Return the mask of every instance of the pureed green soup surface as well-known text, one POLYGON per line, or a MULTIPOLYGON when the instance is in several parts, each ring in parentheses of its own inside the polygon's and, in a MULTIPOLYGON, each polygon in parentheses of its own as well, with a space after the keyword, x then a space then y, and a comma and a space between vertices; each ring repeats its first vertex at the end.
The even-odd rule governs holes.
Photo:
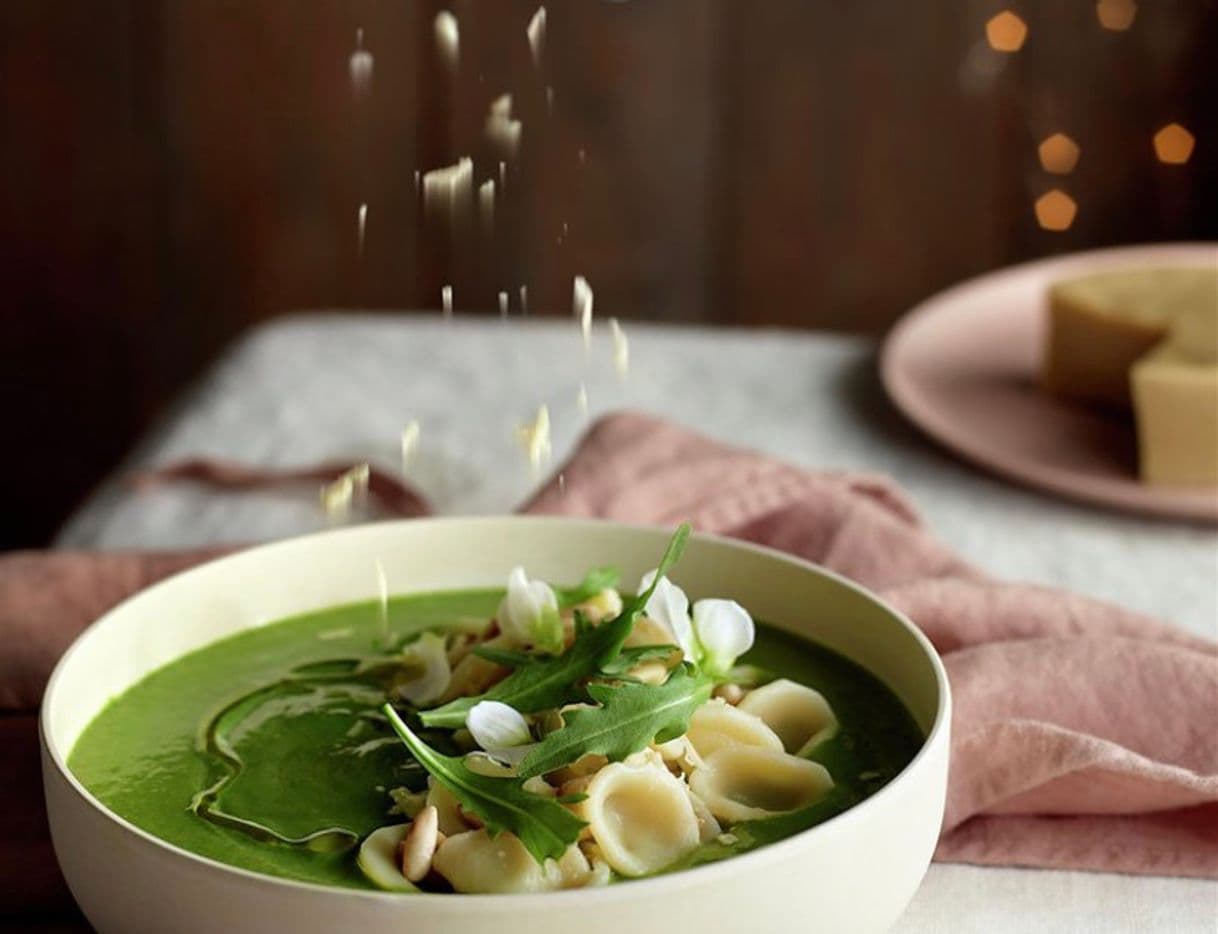
MULTIPOLYGON (((325 610, 243 632, 189 654, 156 671, 109 703, 84 731, 69 756, 69 768, 107 807, 150 833, 190 851, 245 869, 299 880, 355 888, 375 888, 355 865, 356 842, 375 829, 404 819, 389 815, 388 788, 425 788, 427 775, 391 730, 380 712, 389 682, 386 667, 358 670, 355 660, 375 656, 383 640, 379 606, 369 602, 325 610)), ((923 743, 922 734, 899 700, 875 677, 835 652, 758 623, 755 645, 741 660, 819 690, 839 719, 839 731, 808 754, 829 769, 835 784, 825 797, 801 811, 733 826, 731 836, 703 844, 670 868, 680 868, 732 855, 787 836, 828 819, 880 789, 906 766, 923 743)), ((395 598, 389 604, 390 629, 397 638, 415 631, 484 623, 495 612, 502 590, 439 593, 395 598)), ((442 740, 430 730, 420 734, 439 748, 442 740)))

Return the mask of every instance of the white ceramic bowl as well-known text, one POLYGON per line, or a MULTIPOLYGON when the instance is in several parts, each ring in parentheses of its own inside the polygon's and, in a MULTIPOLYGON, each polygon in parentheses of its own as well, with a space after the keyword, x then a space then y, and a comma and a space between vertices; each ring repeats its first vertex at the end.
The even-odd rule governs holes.
POLYGON ((373 560, 383 560, 393 593, 501 585, 512 565, 523 564, 536 577, 574 581, 590 566, 614 564, 629 582, 655 564, 670 531, 591 521, 538 518, 457 518, 364 525, 266 545, 212 562, 162 582, 118 606, 86 630, 60 662, 48 685, 42 711, 44 788, 55 849, 67 882, 88 919, 102 933, 218 932, 444 932, 448 934, 536 934, 547 931, 617 934, 651 931, 883 931, 899 916, 923 878, 938 834, 945 800, 951 703, 944 668, 928 641, 909 621, 855 585, 818 567, 768 549, 708 536, 693 536, 675 575, 692 597, 711 595, 736 598, 758 618, 815 639, 866 666, 899 695, 927 735, 924 746, 899 777, 866 801, 821 825, 751 853, 680 873, 596 889, 509 896, 400 895, 338 889, 277 879, 217 863, 159 840, 106 809, 68 770, 65 759, 81 731, 111 698, 169 661, 225 636, 298 613, 373 597, 373 560))

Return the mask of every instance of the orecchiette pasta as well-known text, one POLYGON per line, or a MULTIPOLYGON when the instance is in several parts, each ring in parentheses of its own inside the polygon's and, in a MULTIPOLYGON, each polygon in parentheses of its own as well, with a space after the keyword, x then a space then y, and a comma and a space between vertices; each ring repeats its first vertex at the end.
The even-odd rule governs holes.
POLYGON ((754 746, 782 751, 783 745, 778 735, 758 717, 734 707, 719 699, 712 699, 698 708, 692 716, 686 738, 700 756, 705 757, 722 748, 730 746, 754 746))
POLYGON ((699 823, 685 785, 658 763, 623 763, 610 764, 598 772, 587 787, 588 799, 581 804, 582 815, 588 822, 592 836, 609 865, 623 876, 642 876, 667 866, 695 847, 700 840, 699 823))
POLYGON ((438 814, 438 825, 440 832, 450 836, 461 833, 469 829, 469 825, 463 820, 459 805, 456 799, 449 790, 433 778, 429 777, 426 804, 436 807, 438 814))
POLYGON ((804 808, 814 803, 833 787, 833 781, 827 770, 819 764, 781 751, 753 746, 727 746, 712 753, 690 777, 690 790, 700 798, 714 816, 728 823, 760 819, 804 808))
POLYGON ((760 718, 781 740, 785 751, 802 756, 836 731, 837 719, 825 698, 814 689, 787 679, 779 679, 750 692, 741 700, 737 709, 760 718))
POLYGON ((576 845, 570 846, 559 860, 548 860, 543 864, 537 862, 515 835, 504 832, 493 838, 484 830, 475 830, 448 837, 435 852, 432 864, 434 869, 450 883, 457 892, 484 893, 538 892, 580 886, 588 882, 592 872, 588 860, 576 845))

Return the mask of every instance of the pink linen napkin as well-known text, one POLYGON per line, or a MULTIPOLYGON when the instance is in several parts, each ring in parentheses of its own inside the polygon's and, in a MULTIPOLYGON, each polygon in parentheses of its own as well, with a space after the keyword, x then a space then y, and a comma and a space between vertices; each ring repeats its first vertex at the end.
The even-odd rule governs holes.
MULTIPOLYGON (((1218 878, 1218 645, 1117 607, 1048 588, 995 581, 936 542, 905 495, 883 477, 841 473, 813 473, 696 435, 667 422, 636 414, 617 414, 596 422, 565 466, 521 511, 671 525, 688 518, 696 528, 765 544, 814 560, 871 588, 913 618, 943 654, 955 697, 951 770, 944 830, 935 858, 944 861, 1218 878)), ((27 553, 0 557, 0 710, 30 733, 34 718, 12 713, 32 710, 54 660, 79 629, 110 606, 159 577, 224 550, 173 554, 27 553)), ((0 844, 0 905, 31 905, 52 888, 22 885, 20 869, 31 873, 30 852, 49 857, 37 799, 0 809, 0 840, 42 835, 19 857, 0 844)), ((185 479, 238 489, 329 478, 348 465, 282 472, 195 461, 142 476, 143 483, 185 479)), ((376 475, 370 491, 388 513, 425 515, 423 499, 388 475, 376 475)), ((31 731, 29 750, 15 768, 37 770, 31 731)), ((17 784, 23 793, 37 787, 36 771, 17 784)))
POLYGON ((944 829, 935 858, 944 861, 1218 878, 1218 646, 1136 613, 1057 590, 993 580, 934 541, 905 495, 883 477, 803 471, 773 459, 713 441, 658 419, 627 413, 598 421, 560 472, 565 483, 550 482, 523 511, 669 524, 688 519, 696 528, 768 545, 812 560, 870 587, 917 622, 943 656, 954 695, 952 758, 944 829))

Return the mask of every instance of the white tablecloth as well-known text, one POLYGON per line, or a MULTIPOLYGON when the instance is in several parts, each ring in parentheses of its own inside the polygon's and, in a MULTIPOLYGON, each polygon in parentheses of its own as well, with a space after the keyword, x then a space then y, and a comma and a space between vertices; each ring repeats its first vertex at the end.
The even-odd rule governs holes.
MULTIPOLYGON (((609 333, 598 327, 588 352, 573 321, 440 321, 432 316, 316 315, 283 318, 240 340, 133 455, 124 469, 204 454, 282 468, 340 459, 366 460, 397 470, 400 429, 412 418, 422 427, 412 478, 441 514, 510 511, 537 483, 513 435, 543 402, 550 407, 556 465, 562 462, 587 422, 576 400, 583 382, 592 415, 626 406, 662 414, 717 437, 760 449, 808 467, 857 469, 889 473, 911 493, 942 540, 999 576, 1061 586, 1151 613, 1213 638, 1218 627, 1218 534, 1209 529, 1103 512, 1009 485, 960 463, 925 440, 889 407, 876 381, 873 342, 850 336, 629 325, 631 371, 625 380, 615 371, 609 333)), ((898 932, 1215 931, 1218 920, 1218 885, 1202 881, 934 865, 898 932)), ((106 483, 63 528, 57 544, 78 547, 165 547, 268 539, 325 527, 314 490, 228 495, 183 485, 134 494, 118 481, 106 483)))

